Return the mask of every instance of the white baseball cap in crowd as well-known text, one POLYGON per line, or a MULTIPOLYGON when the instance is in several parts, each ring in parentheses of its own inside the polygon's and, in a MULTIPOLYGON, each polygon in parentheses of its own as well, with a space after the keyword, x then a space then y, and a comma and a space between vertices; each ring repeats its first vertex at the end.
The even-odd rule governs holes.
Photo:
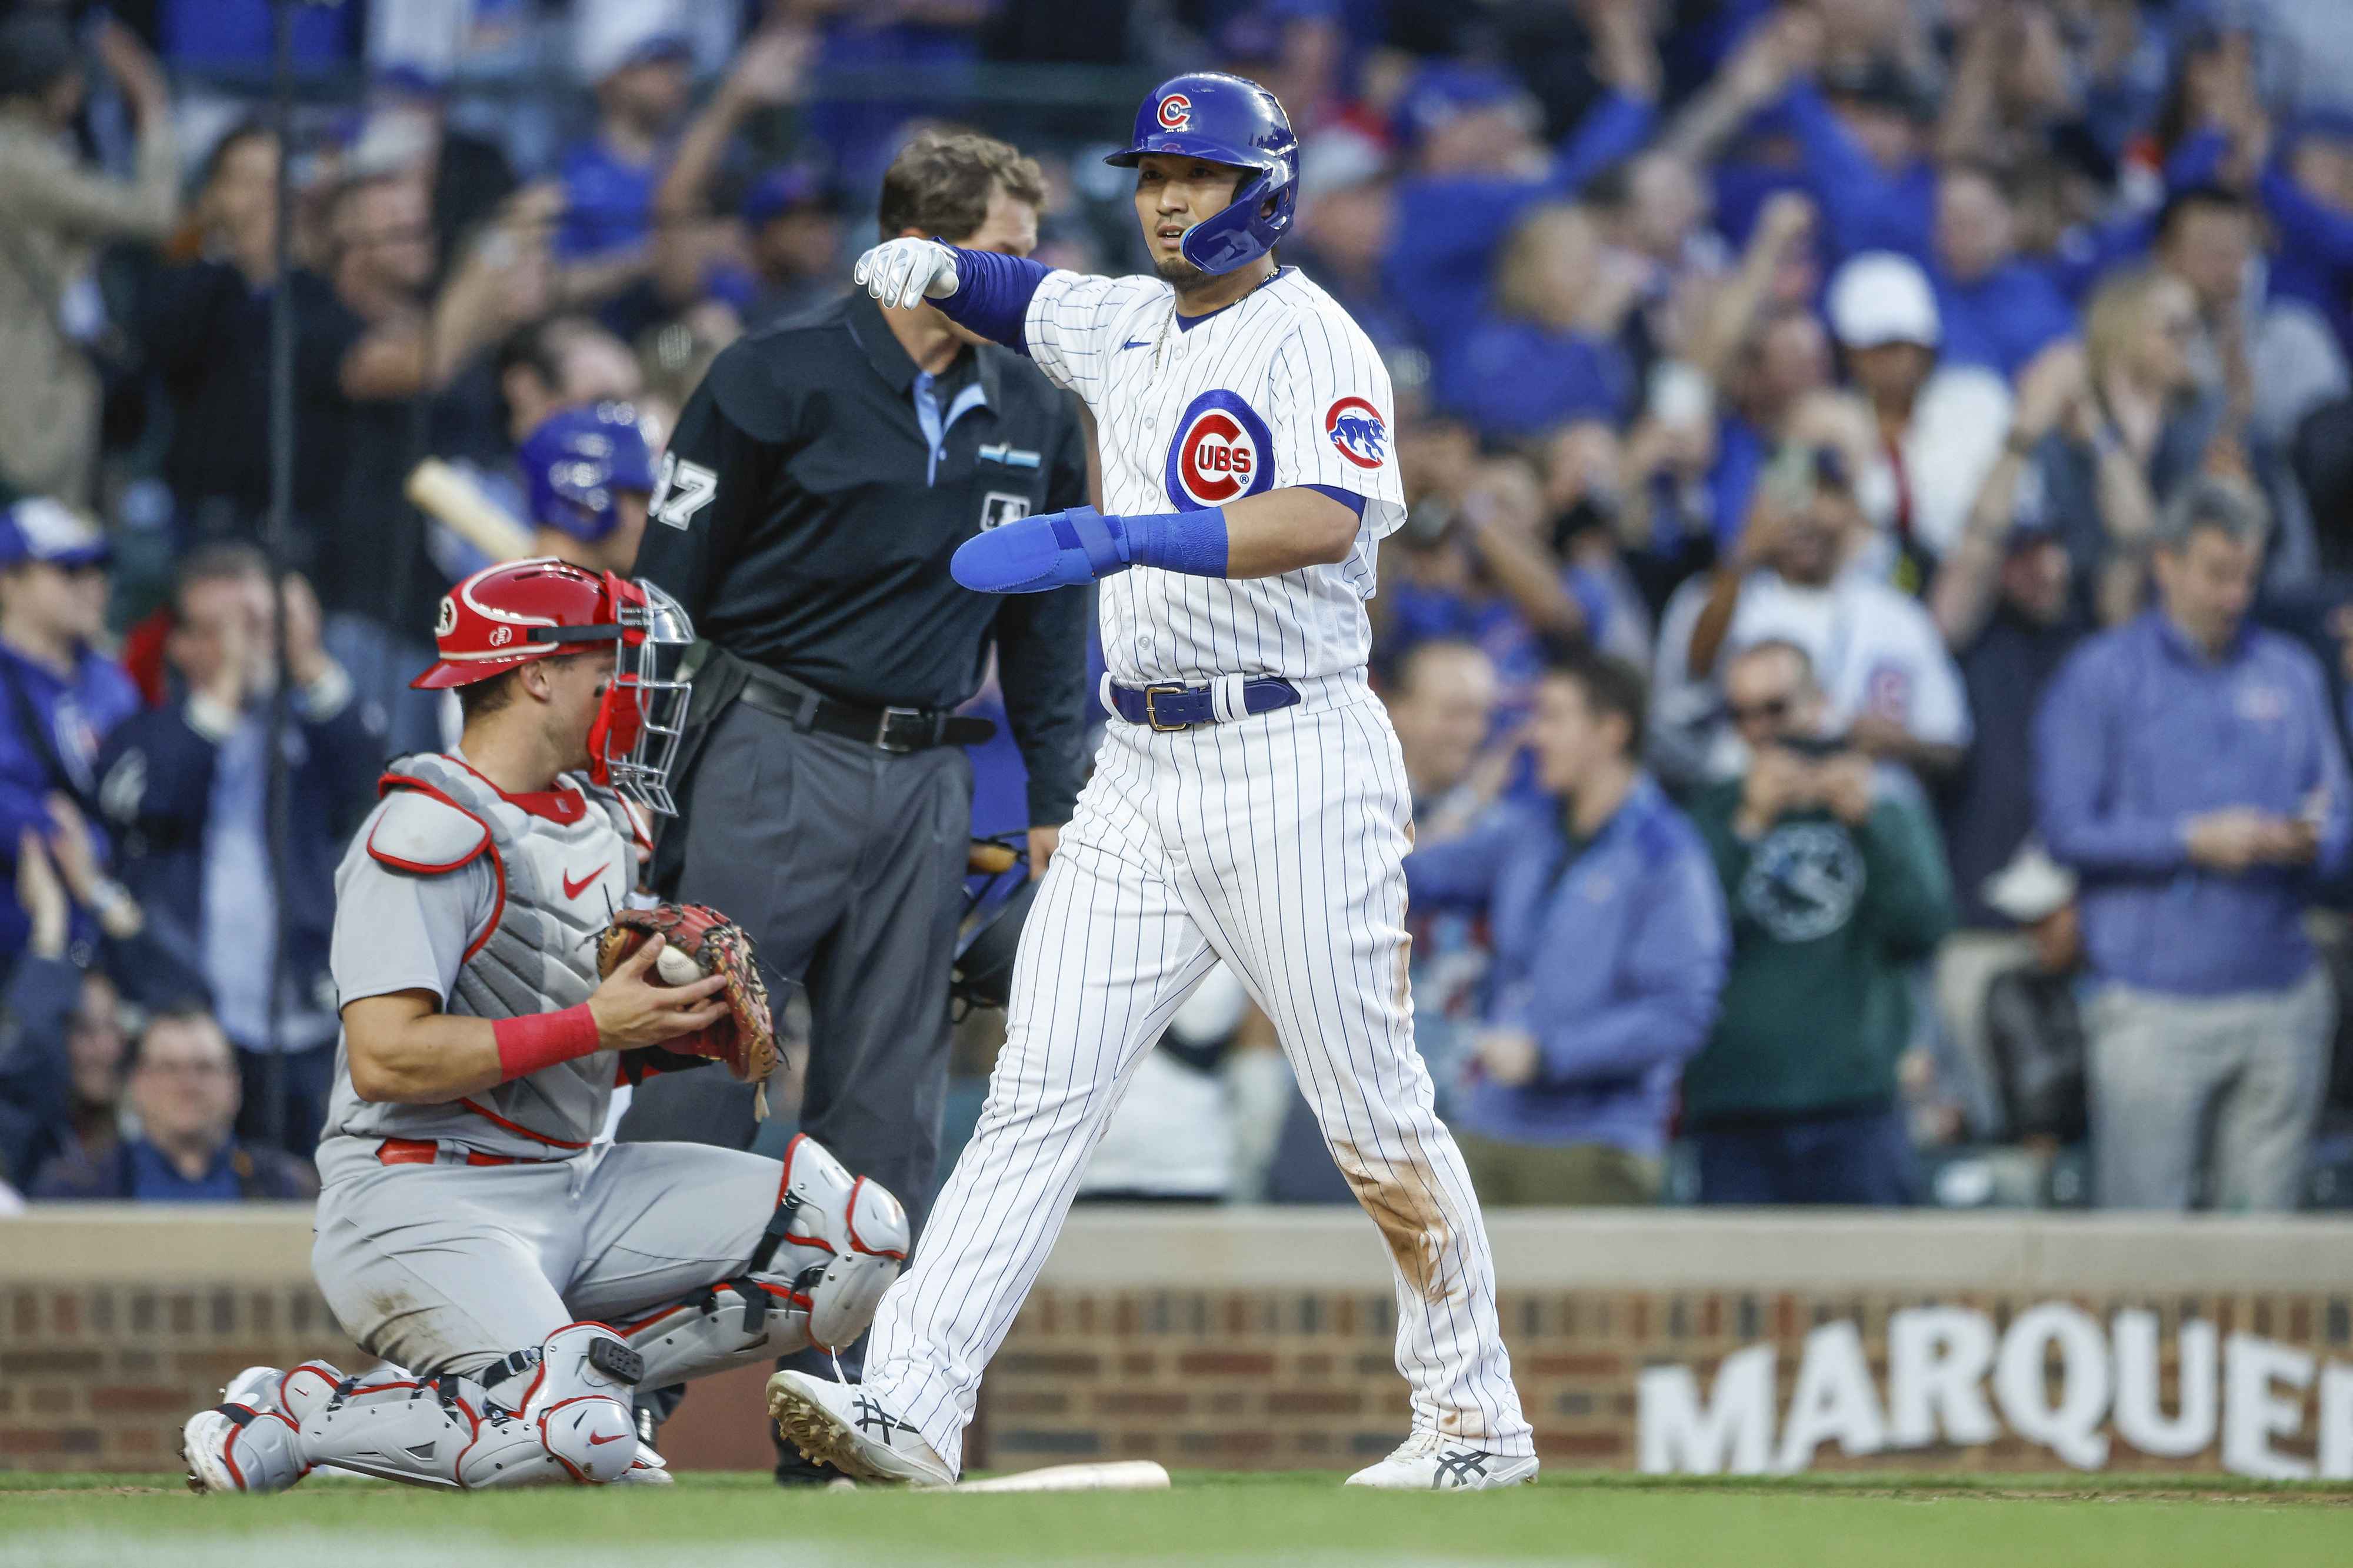
POLYGON ((1852 257, 1833 276, 1827 294, 1827 313, 1834 337, 1846 349, 1869 349, 1898 342, 1935 348, 1941 341, 1941 321, 1931 285, 1922 268, 1909 258, 1894 252, 1873 251, 1852 257))
POLYGON ((1980 890, 1987 905, 2021 926, 2032 925, 2055 913, 2075 897, 2078 878, 2072 869, 2054 861, 2039 844, 2030 839, 2005 867, 1986 879, 1980 890))

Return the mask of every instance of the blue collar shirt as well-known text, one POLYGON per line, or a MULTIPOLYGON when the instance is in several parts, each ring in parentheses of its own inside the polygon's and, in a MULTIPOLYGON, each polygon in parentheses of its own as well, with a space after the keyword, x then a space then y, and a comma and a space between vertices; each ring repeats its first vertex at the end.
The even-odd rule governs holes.
POLYGON ((2079 872, 2082 926, 2092 971, 2102 980, 2162 993, 2200 997, 2285 989, 2300 981, 2315 960, 2302 923, 2314 883, 2344 867, 2353 829, 2346 768, 2318 662, 2299 642, 2257 627, 2244 626, 2219 658, 2211 658, 2156 609, 2084 643, 2052 682, 2037 719, 2034 739, 2037 825, 2050 854, 2079 872), (2186 829, 2192 817, 2234 805, 2316 822, 2318 859, 2309 868, 2263 867, 2232 876, 2191 864, 2186 829))
POLYGON ((1455 1124, 1483 1136, 1526 1144, 1599 1143, 1646 1156, 1662 1152, 1682 1064, 1707 1040, 1730 959, 1730 932, 1720 883, 1701 837, 1647 775, 1570 865, 1558 802, 1548 797, 1500 805, 1462 837, 1419 850, 1404 862, 1413 905, 1485 912, 1494 957, 1484 1011, 1487 1024, 1530 1031, 1539 1043, 1543 1064, 1536 1081, 1512 1089, 1474 1078, 1456 1107, 1455 1124))

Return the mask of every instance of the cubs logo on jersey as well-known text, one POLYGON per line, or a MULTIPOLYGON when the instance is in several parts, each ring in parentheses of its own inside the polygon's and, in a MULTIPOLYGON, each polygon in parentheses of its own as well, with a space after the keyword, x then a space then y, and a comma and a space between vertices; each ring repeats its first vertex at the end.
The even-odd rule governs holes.
POLYGON ((1157 113, 1158 121, 1163 128, 1172 131, 1185 129, 1189 125, 1191 115, 1190 99, 1184 93, 1172 93, 1161 100, 1157 113))
POLYGON ((1201 508, 1216 507, 1266 490, 1271 484, 1271 442, 1267 425, 1239 395, 1214 389, 1193 400, 1178 421, 1166 459, 1166 489, 1174 503, 1201 508))
POLYGON ((1375 405, 1361 397, 1348 396, 1336 400, 1327 411, 1324 421, 1326 436, 1340 455, 1357 467, 1369 469, 1377 468, 1387 460, 1388 437, 1385 421, 1375 405))

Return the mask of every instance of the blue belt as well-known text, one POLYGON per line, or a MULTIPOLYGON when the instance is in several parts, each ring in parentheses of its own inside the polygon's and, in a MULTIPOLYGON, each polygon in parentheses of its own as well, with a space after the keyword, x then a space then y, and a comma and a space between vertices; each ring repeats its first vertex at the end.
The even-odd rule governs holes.
MULTIPOLYGON (((1113 684, 1110 689, 1114 710, 1130 724, 1147 725, 1155 731, 1169 732, 1218 721, 1211 687, 1187 687, 1172 683, 1134 689, 1113 684)), ((1243 682, 1241 691, 1243 713, 1255 715, 1297 704, 1301 700, 1298 689, 1282 678, 1261 678, 1243 682)))

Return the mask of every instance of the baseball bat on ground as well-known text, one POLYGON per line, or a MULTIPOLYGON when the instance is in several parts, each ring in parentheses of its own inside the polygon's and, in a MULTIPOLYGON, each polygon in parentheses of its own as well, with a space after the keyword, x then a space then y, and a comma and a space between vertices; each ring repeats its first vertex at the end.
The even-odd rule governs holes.
POLYGON ((533 531, 494 501, 469 474, 438 458, 428 457, 418 463, 406 480, 405 492, 411 503, 446 524, 496 562, 519 560, 537 554, 533 531))
POLYGON ((976 1481, 961 1482, 948 1489, 959 1493, 978 1493, 1167 1489, 1171 1486, 1168 1472, 1159 1464, 1149 1460, 1053 1466, 976 1481))

